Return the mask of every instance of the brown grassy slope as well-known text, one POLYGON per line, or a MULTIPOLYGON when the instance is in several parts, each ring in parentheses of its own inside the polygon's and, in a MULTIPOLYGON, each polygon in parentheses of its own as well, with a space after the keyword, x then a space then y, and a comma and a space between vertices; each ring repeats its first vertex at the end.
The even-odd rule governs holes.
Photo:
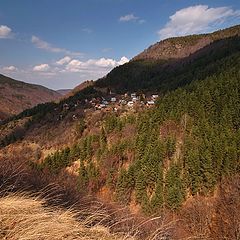
POLYGON ((94 81, 92 80, 88 80, 86 81, 85 81, 76 86, 75 88, 70 91, 66 94, 63 96, 66 98, 73 96, 78 92, 88 87, 93 85, 94 83, 94 81))
POLYGON ((210 44, 215 41, 218 40, 238 35, 240 37, 240 25, 238 25, 233 27, 218 31, 209 34, 193 35, 189 36, 181 37, 170 38, 159 42, 151 46, 135 57, 134 56, 133 60, 163 60, 178 59, 185 58, 210 44))
POLYGON ((86 240, 84 239, 92 240, 96 239, 109 240, 128 239, 110 234, 107 228, 104 228, 100 226, 91 228, 86 228, 83 222, 81 223, 76 220, 76 214, 71 210, 64 211, 56 208, 44 207, 45 202, 40 199, 31 197, 21 194, 8 196, 0 198, 0 239, 4 239, 13 240, 17 239, 34 240, 38 239, 51 240, 57 240, 64 239, 69 240, 76 239, 86 240))
POLYGON ((10 78, 0 74, 0 119, 3 119, 11 115, 19 113, 28 108, 30 108, 40 103, 42 103, 56 100, 62 95, 52 90, 46 88, 39 85, 29 84, 19 81, 14 80, 10 78))

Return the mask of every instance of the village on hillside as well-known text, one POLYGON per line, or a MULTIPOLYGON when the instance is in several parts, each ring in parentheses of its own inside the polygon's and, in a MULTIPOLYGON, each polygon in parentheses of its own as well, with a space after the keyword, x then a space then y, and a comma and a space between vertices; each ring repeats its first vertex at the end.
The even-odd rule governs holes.
POLYGON ((119 109, 126 108, 126 107, 130 109, 136 106, 146 107, 150 107, 154 106, 158 97, 157 93, 150 96, 147 96, 144 94, 131 93, 131 94, 126 93, 123 95, 119 95, 113 94, 111 93, 109 97, 103 98, 94 98, 89 101, 89 102, 95 110, 103 110, 108 111, 112 110, 116 111, 119 109))
MULTIPOLYGON (((160 95, 156 94, 146 94, 140 93, 142 94, 132 93, 126 93, 122 95, 111 93, 107 96, 103 97, 98 97, 90 99, 86 99, 85 98, 84 103, 86 107, 85 112, 88 109, 92 111, 113 112, 127 111, 131 111, 135 109, 139 109, 152 108, 155 104, 160 95)), ((67 112, 75 108, 76 110, 79 106, 83 105, 79 102, 75 102, 74 106, 68 105, 70 104, 64 103, 62 106, 62 111, 67 112)), ((73 120, 77 120, 78 118, 77 114, 73 114, 72 117, 73 120)), ((61 120, 63 115, 59 115, 59 120, 61 120)))

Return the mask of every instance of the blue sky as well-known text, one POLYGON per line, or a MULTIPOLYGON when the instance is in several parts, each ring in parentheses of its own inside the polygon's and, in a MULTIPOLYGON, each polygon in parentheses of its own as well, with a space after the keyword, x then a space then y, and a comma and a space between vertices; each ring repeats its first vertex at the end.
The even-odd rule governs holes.
POLYGON ((240 23, 240 0, 205 0, 199 1, 191 0, 69 0, 0 0, 0 69, 1 73, 26 82, 41 84, 53 89, 72 88, 85 80, 96 79, 103 76, 113 68, 126 62, 152 44, 167 37, 209 32, 240 23))

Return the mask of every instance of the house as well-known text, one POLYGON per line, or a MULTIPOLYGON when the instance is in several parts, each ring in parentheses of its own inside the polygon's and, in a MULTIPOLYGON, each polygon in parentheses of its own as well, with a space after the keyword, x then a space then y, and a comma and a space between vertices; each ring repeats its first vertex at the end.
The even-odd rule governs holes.
POLYGON ((131 93, 131 98, 136 98, 136 93, 131 93))
POLYGON ((101 109, 108 107, 105 105, 107 104, 99 104, 98 108, 101 109))
POLYGON ((63 109, 65 110, 69 110, 70 108, 68 104, 66 103, 63 104, 63 109))
POLYGON ((154 100, 155 101, 159 96, 160 95, 154 94, 152 96, 152 100, 154 100))
POLYGON ((156 103, 155 102, 151 100, 152 101, 147 101, 147 106, 152 106, 156 103))
POLYGON ((111 102, 115 102, 114 103, 117 101, 116 97, 112 97, 111 100, 111 102))
POLYGON ((123 99, 119 100, 119 103, 123 105, 126 105, 127 103, 127 101, 123 99))
POLYGON ((103 99, 102 104, 108 105, 109 104, 108 101, 104 100, 103 99))
POLYGON ((138 100, 138 98, 137 97, 133 97, 132 100, 133 102, 137 102, 138 100))
POLYGON ((133 101, 129 101, 127 104, 128 107, 133 107, 134 103, 133 101))

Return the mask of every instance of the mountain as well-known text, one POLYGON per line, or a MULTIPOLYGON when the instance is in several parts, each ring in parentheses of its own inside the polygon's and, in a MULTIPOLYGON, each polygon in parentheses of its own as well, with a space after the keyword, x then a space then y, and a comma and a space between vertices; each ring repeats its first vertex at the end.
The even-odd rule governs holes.
POLYGON ((0 119, 3 119, 15 114, 17 114, 28 108, 30 108, 40 103, 42 103, 57 100, 61 95, 54 91, 38 85, 30 84, 15 80, 0 74, 0 119))
POLYGON ((73 89, 61 89, 56 91, 61 94, 63 96, 65 97, 63 98, 67 98, 71 96, 72 96, 78 92, 88 87, 93 85, 94 81, 92 79, 91 81, 87 80, 88 81, 85 81, 78 85, 73 89))
POLYGON ((224 39, 235 36, 240 36, 240 25, 223 30, 220 30, 213 33, 196 35, 192 35, 184 37, 176 37, 167 39, 157 43, 151 46, 138 55, 131 60, 133 61, 150 60, 156 60, 154 61, 160 60, 167 61, 175 59, 180 59, 188 57, 192 54, 216 41, 224 39))
POLYGON ((65 95, 66 95, 72 91, 72 89, 61 89, 57 90, 58 93, 64 96, 65 95))
POLYGON ((189 83, 196 79, 207 76, 208 72, 215 71, 223 71, 220 69, 212 69, 211 67, 214 61, 225 57, 225 55, 238 51, 239 46, 234 43, 239 40, 240 30, 240 25, 209 34, 197 35, 166 39, 152 46, 132 59, 129 63, 123 65, 116 68, 105 77, 96 82, 96 86, 104 88, 111 88, 114 92, 124 93, 128 91, 148 91, 146 90, 165 92, 172 90, 189 83), (199 76, 202 72, 206 72, 205 76, 199 76), (198 71, 196 72, 195 70, 197 65, 198 71), (208 71, 204 70, 207 66, 208 71))
POLYGON ((85 81, 80 84, 73 89, 72 92, 73 95, 78 92, 86 88, 94 85, 94 81, 92 80, 88 80, 86 81, 85 81))
MULTIPOLYGON (((140 222, 135 229, 141 238, 164 239, 237 239, 240 223, 239 189, 240 177, 240 71, 240 25, 232 28, 205 35, 194 36, 194 39, 210 38, 214 39, 191 52, 188 45, 196 46, 195 41, 191 42, 189 37, 174 38, 174 42, 181 42, 186 41, 185 50, 189 53, 179 57, 174 53, 165 59, 143 59, 141 54, 127 64, 117 67, 104 77, 57 103, 46 103, 24 111, 0 124, 0 158, 4 164, 10 162, 8 167, 0 167, 0 174, 7 175, 5 171, 18 163, 21 168, 17 171, 24 171, 21 175, 26 178, 23 182, 37 186, 55 184, 68 194, 68 198, 79 196, 78 201, 90 196, 118 210, 114 210, 126 229, 138 218, 143 217, 140 222), (122 93, 135 92, 145 101, 143 95, 160 94, 153 107, 147 107, 140 102, 132 108, 118 103, 102 110, 95 109, 94 105, 113 96, 122 100, 122 93), (119 215, 124 206, 131 214, 119 215), (148 217, 154 216, 153 220, 148 217)), ((173 39, 169 39, 157 44, 158 48, 173 39)), ((169 48, 176 49, 173 42, 169 48)), ((152 55, 150 47, 148 56, 152 55)))

